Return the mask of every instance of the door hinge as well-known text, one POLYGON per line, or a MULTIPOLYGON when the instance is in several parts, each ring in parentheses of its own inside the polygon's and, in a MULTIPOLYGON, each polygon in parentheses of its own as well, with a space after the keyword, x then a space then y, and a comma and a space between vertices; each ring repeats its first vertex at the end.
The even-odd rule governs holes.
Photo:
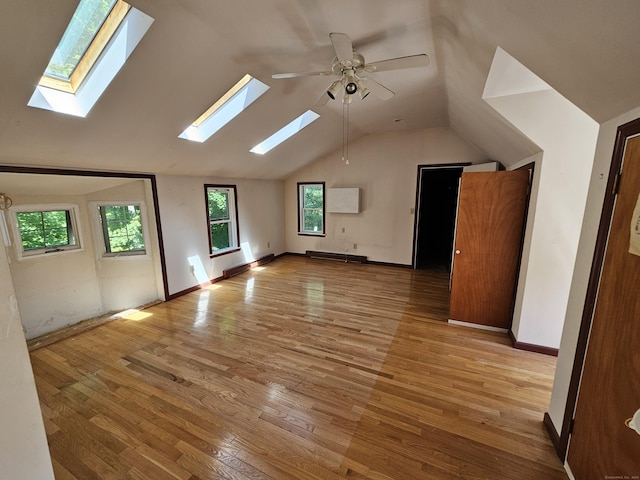
POLYGON ((569 425, 569 434, 573 434, 574 427, 575 423, 575 418, 572 418, 569 425))
POLYGON ((612 192, 614 196, 618 194, 619 190, 621 177, 621 173, 617 173, 614 179, 613 189, 612 192))

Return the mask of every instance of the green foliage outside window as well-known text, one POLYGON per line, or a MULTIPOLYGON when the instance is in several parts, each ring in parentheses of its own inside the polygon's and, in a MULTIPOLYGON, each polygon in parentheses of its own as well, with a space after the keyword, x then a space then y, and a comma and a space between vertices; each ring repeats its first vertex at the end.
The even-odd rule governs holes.
POLYGON ((231 247, 230 222, 231 224, 230 216, 229 193, 228 189, 207 189, 207 196, 209 215, 211 244, 212 252, 219 250, 231 247))
POLYGON ((75 239, 72 232, 69 212, 66 210, 59 210, 55 211, 16 212, 21 240, 24 251, 48 248, 53 248, 70 245, 75 245, 75 239))
POLYGON ((324 200, 323 187, 322 185, 303 185, 303 195, 302 216, 303 220, 302 231, 307 232, 323 232, 323 204, 324 200))
POLYGON ((136 252, 145 252, 144 238, 141 217, 140 206, 136 205, 114 205, 99 207, 105 245, 107 253, 136 252))
POLYGON ((46 75, 69 80, 75 69, 116 3, 116 0, 81 0, 45 72, 46 75))

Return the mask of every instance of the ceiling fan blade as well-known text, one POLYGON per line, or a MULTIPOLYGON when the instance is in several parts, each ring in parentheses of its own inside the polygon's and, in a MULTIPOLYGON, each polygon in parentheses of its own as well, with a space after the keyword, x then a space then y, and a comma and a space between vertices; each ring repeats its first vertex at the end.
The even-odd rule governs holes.
POLYGON ((430 61, 428 55, 423 54, 422 54, 408 56, 395 58, 367 64, 364 69, 368 73, 392 70, 413 68, 429 66, 430 61))
POLYGON ((353 47, 351 38, 346 34, 333 32, 335 33, 330 33, 330 39, 334 48, 337 57, 340 63, 347 62, 349 63, 353 61, 353 47))
POLYGON ((395 94, 395 93, 379 83, 369 78, 366 78, 365 86, 375 95, 383 100, 387 100, 392 98, 395 94))
POLYGON ((331 71, 316 71, 312 72, 305 72, 287 73, 283 73, 273 74, 271 78, 277 79, 292 78, 312 76, 327 76, 335 74, 331 71))

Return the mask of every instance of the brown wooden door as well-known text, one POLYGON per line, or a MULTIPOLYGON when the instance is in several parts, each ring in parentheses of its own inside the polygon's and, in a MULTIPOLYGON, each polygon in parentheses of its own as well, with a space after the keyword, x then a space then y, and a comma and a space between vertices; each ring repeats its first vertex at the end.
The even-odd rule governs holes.
POLYGON ((624 424, 640 407, 640 256, 629 253, 631 232, 640 229, 638 218, 633 218, 633 213, 640 194, 640 136, 628 140, 623 165, 623 170, 609 235, 580 387, 573 430, 569 446, 568 463, 577 480, 612 478, 640 478, 640 435, 624 424))
POLYGON ((461 178, 451 291, 450 319, 493 327, 510 329, 513 313, 518 267, 520 256, 530 171, 516 171, 463 173, 461 178))

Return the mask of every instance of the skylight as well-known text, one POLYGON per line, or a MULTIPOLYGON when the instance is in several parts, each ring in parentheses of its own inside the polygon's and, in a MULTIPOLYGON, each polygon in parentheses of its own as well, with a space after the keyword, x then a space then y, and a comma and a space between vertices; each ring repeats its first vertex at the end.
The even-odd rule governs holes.
POLYGON ((28 103, 30 106, 83 117, 87 114, 118 72, 151 25, 153 19, 121 0, 81 0, 42 76, 34 93, 28 103))
POLYGON ((46 76, 69 81, 76 68, 103 25, 107 17, 117 2, 117 0, 82 0, 78 6, 72 18, 45 71, 46 76))
POLYGON ((269 89, 270 87, 251 76, 247 74, 180 134, 179 138, 197 142, 204 142, 210 137, 244 110, 269 89))
POLYGON ((308 110, 265 140, 251 149, 250 152, 258 154, 264 154, 300 131, 314 121, 320 117, 320 115, 311 110, 308 110))

